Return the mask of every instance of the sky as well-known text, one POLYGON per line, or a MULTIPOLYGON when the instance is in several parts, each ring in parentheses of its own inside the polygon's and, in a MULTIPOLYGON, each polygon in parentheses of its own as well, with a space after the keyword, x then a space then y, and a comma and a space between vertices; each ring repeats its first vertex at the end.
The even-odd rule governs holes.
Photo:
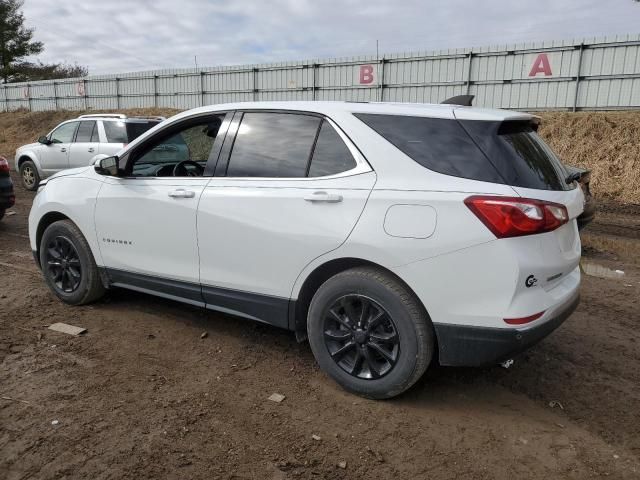
POLYGON ((35 39, 45 43, 45 51, 36 58, 44 62, 62 62, 87 66, 90 74, 119 73, 164 68, 204 66, 231 65, 375 54, 378 39, 380 53, 419 51, 513 43, 538 40, 567 39, 616 34, 640 34, 640 3, 630 0, 350 0, 88 0, 74 2, 56 0, 26 0, 23 9, 28 26, 35 28, 35 39))

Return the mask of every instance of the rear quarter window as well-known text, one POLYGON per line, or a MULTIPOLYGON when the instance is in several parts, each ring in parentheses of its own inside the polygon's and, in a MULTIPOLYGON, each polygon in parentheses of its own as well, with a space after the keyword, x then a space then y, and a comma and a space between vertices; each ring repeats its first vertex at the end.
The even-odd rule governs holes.
POLYGON ((353 114, 358 118, 412 159, 424 167, 436 172, 448 175, 465 178, 496 183, 505 183, 492 165, 457 120, 409 116, 373 114, 353 114))

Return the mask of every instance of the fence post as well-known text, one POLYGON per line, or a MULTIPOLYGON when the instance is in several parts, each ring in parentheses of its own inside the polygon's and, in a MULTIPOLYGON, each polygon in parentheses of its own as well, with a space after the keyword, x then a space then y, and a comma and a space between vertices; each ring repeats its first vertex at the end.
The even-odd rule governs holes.
POLYGON ((154 73, 153 81, 153 85, 154 103, 154 107, 158 109, 158 85, 157 87, 158 75, 154 73))
POLYGON ((469 61, 468 62, 468 67, 466 83, 466 94, 469 95, 470 93, 471 79, 472 69, 473 53, 473 49, 471 49, 468 54, 469 61))
POLYGON ((384 93, 385 67, 385 63, 386 61, 384 55, 383 56, 379 61, 379 68, 381 71, 378 76, 379 80, 379 101, 382 102, 384 101, 384 93))
POLYGON ((253 85, 253 100, 256 101, 258 100, 258 90, 257 86, 258 82, 258 71, 259 71, 257 67, 252 68, 253 74, 253 81, 252 79, 253 85))
POLYGON ((117 77, 115 78, 116 84, 116 106, 119 111, 120 108, 120 98, 119 81, 119 77, 117 77))
POLYGON ((205 73, 204 71, 200 71, 200 106, 204 106, 205 102, 205 97, 204 78, 205 73))
POLYGON ((57 86, 57 82, 54 81, 53 83, 54 101, 54 108, 57 112, 58 108, 58 97, 57 86))
POLYGON ((82 82, 82 89, 84 105, 84 109, 87 110, 88 110, 88 103, 87 96, 88 98, 87 91, 87 83, 85 79, 83 77, 82 82))
POLYGON ((313 63, 312 64, 312 100, 315 101, 317 100, 317 91, 316 93, 317 87, 317 77, 316 79, 317 71, 317 66, 318 66, 315 62, 313 63))
POLYGON ((579 46, 577 73, 575 81, 575 89, 573 106, 572 111, 576 113, 578 100, 580 82, 581 70, 582 60, 583 56, 584 44, 582 41, 579 46))

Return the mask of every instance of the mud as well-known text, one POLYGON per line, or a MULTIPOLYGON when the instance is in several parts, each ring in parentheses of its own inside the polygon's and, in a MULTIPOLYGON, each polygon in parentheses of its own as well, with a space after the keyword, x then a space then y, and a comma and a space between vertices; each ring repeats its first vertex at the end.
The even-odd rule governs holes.
POLYGON ((318 369, 307 344, 298 344, 288 332, 137 293, 116 290, 95 305, 73 308, 60 303, 47 289, 31 257, 27 236, 27 218, 32 196, 18 187, 16 214, 0 221, 0 479, 298 479, 381 479, 452 478, 461 479, 640 478, 640 283, 638 211, 607 206, 585 233, 585 258, 607 268, 626 272, 621 280, 584 275, 580 308, 554 334, 518 358, 511 368, 459 369, 432 367, 418 384, 402 397, 385 402, 368 401, 345 393, 318 369), (86 327, 89 333, 75 338, 45 328, 56 321, 86 327), (286 396, 280 404, 267 399, 275 392, 286 396))

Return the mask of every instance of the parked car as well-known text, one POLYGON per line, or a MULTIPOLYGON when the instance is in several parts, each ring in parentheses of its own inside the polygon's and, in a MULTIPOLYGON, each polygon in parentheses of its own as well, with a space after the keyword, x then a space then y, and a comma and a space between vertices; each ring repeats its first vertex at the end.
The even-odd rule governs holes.
POLYGON ((13 185, 10 175, 9 163, 6 158, 0 156, 0 220, 4 217, 6 210, 12 207, 15 203, 15 197, 13 185))
POLYGON ((590 170, 584 169, 577 167, 565 165, 565 169, 567 170, 567 182, 577 181, 582 189, 585 198, 584 211, 577 219, 578 228, 582 229, 595 218, 596 208, 596 202, 590 191, 590 170))
POLYGON ((94 166, 63 171, 40 186, 29 217, 30 244, 48 287, 64 302, 77 306, 100 299, 108 288, 124 287, 293 330, 299 339, 307 338, 319 366, 346 389, 372 399, 399 395, 418 380, 430 363, 473 366, 502 362, 548 335, 572 313, 579 301, 580 240, 575 219, 583 212, 584 194, 575 182, 567 183, 565 169, 533 129, 538 118, 525 113, 458 106, 335 102, 266 102, 210 106, 183 112, 129 144, 119 155, 98 160, 94 166), (184 158, 182 144, 188 145, 189 158, 184 158))
POLYGON ((65 169, 89 165, 93 158, 99 154, 113 155, 140 135, 163 121, 165 117, 128 117, 123 114, 98 114, 80 115, 78 118, 63 122, 46 135, 40 137, 36 143, 25 145, 17 149, 15 159, 15 169, 19 172, 23 186, 28 190, 36 190, 41 179, 65 169))

